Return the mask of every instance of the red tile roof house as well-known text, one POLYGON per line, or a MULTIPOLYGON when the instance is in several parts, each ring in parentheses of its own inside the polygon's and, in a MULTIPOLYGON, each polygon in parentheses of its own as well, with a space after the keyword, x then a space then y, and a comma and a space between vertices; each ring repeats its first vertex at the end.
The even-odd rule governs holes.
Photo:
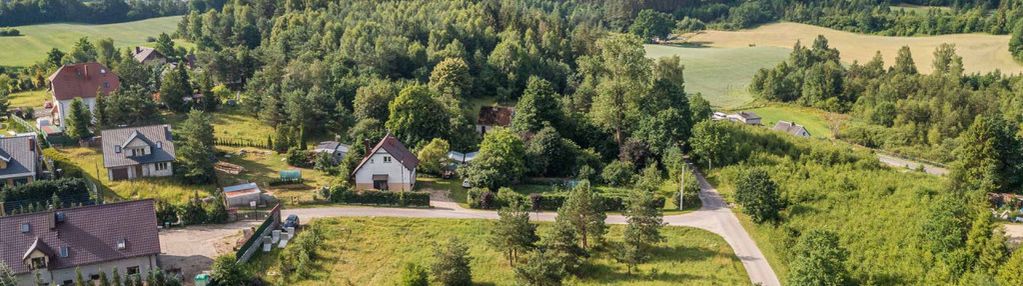
POLYGON ((0 187, 7 186, 24 184, 34 181, 41 172, 40 146, 37 144, 35 133, 27 135, 23 135, 8 137, 0 137, 0 187))
POLYGON ((122 277, 132 274, 145 274, 158 265, 158 256, 161 251, 153 200, 140 200, 72 208, 0 217, 0 260, 12 268, 20 286, 34 286, 37 272, 45 285, 73 285, 77 267, 86 279, 98 279, 100 271, 107 272, 109 278, 115 268, 122 277))
POLYGON ((108 172, 108 179, 113 180, 132 179, 142 177, 161 177, 174 175, 172 164, 176 157, 170 125, 151 125, 149 126, 131 127, 105 130, 101 132, 103 157, 104 165, 108 172))
POLYGON ((81 98, 91 112, 95 109, 96 96, 108 94, 119 89, 120 84, 119 77, 112 71, 102 64, 94 62, 64 65, 48 78, 50 84, 49 89, 55 103, 51 111, 53 125, 64 126, 64 121, 69 112, 72 99, 81 98))
POLYGON ((479 111, 477 120, 476 129, 481 135, 485 134, 487 130, 491 130, 497 126, 504 127, 510 126, 514 115, 514 108, 497 106, 483 106, 479 111))
POLYGON ((412 191, 416 180, 416 171, 419 161, 415 155, 410 151, 394 136, 387 134, 380 142, 371 149, 354 170, 352 174, 356 190, 363 190, 370 189, 400 191, 412 191))

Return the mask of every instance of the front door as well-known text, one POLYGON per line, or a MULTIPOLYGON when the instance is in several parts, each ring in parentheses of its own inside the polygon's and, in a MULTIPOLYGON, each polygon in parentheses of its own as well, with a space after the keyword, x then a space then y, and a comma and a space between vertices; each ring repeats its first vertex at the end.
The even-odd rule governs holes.
POLYGON ((135 177, 142 177, 144 176, 143 172, 143 168, 142 165, 136 165, 135 167, 134 165, 135 173, 135 177))
POLYGON ((373 183, 373 188, 379 190, 388 190, 388 185, 386 180, 374 180, 373 183))

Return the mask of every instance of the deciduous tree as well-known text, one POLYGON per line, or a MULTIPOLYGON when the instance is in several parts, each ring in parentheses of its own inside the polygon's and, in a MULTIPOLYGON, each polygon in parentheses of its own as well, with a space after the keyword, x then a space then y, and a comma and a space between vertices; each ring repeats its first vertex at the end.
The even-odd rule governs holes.
POLYGON ((771 179, 767 172, 761 169, 754 168, 746 171, 741 175, 736 184, 736 200, 751 217, 755 223, 761 223, 769 221, 776 221, 780 219, 779 212, 783 205, 777 186, 771 179))
POLYGON ((844 263, 849 253, 841 246, 837 235, 831 232, 818 230, 813 230, 800 237, 794 251, 795 260, 791 264, 787 283, 791 285, 809 285, 838 286, 845 285, 848 275, 844 263))
POLYGON ((421 146, 433 138, 446 138, 450 125, 450 116, 445 106, 436 100, 429 89, 420 85, 406 87, 389 106, 389 117, 386 123, 386 127, 390 131, 404 143, 410 146, 421 146))

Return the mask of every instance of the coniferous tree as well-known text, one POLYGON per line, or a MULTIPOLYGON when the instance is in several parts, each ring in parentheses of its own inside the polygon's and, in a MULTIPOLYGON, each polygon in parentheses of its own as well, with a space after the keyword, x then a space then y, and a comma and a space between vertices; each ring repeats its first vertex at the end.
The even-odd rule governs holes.
POLYGON ((434 255, 436 260, 431 267, 432 274, 440 284, 446 286, 467 286, 472 284, 472 278, 470 266, 470 262, 471 258, 468 254, 468 247, 462 242, 456 238, 452 238, 444 247, 438 247, 434 255))
POLYGON ((569 194, 564 203, 558 210, 558 215, 556 220, 571 226, 580 239, 580 245, 584 250, 603 243, 603 237, 607 231, 607 227, 605 223, 606 214, 600 205, 600 195, 591 189, 588 181, 583 181, 576 186, 569 194))
POLYGON ((160 88, 160 101, 171 110, 177 112, 184 112, 187 108, 184 98, 192 95, 193 89, 190 82, 189 76, 184 63, 177 63, 176 69, 168 72, 164 76, 160 88))
POLYGON ((86 286, 87 284, 80 269, 76 267, 75 272, 75 277, 74 282, 75 286, 86 286))
POLYGON ((15 286, 18 284, 18 280, 14 275, 13 271, 4 261, 0 261, 0 286, 15 286))
POLYGON ((654 205, 655 202, 653 193, 647 190, 636 189, 630 195, 625 215, 629 219, 624 234, 624 245, 620 250, 617 259, 626 264, 630 273, 638 264, 647 260, 651 253, 653 246, 657 243, 663 240, 660 230, 665 224, 659 206, 654 205))
POLYGON ((81 140, 91 137, 91 131, 89 130, 89 126, 92 120, 92 115, 83 101, 79 98, 75 98, 71 103, 69 107, 69 111, 65 123, 66 127, 65 129, 69 137, 81 140))
MULTIPOLYGON (((530 250, 539 239, 536 233, 536 226, 529 222, 529 213, 525 210, 523 206, 515 205, 504 207, 498 211, 499 217, 491 231, 490 244, 496 248, 503 251, 510 265, 514 266, 519 254, 530 250)), ((507 192, 511 190, 503 190, 507 192)))
POLYGON ((175 167, 175 174, 180 176, 187 181, 198 184, 210 182, 214 179, 213 161, 215 156, 214 149, 214 132, 210 117, 202 111, 192 110, 185 121, 177 126, 175 140, 177 160, 175 167))
POLYGON ((548 252, 541 249, 537 249, 526 253, 525 263, 514 266, 514 271, 518 280, 520 281, 521 285, 538 286, 559 286, 567 274, 561 261, 549 254, 548 252))

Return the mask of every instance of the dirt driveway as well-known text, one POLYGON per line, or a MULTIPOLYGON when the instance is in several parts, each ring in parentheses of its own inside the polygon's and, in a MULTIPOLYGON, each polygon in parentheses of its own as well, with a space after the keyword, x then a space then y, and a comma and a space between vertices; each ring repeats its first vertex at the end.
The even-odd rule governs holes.
POLYGON ((159 234, 161 246, 163 252, 159 259, 162 268, 169 271, 180 271, 184 281, 187 285, 191 285, 192 279, 202 271, 209 269, 215 257, 232 251, 236 240, 240 238, 243 228, 258 227, 260 221, 243 221, 225 225, 207 226, 196 226, 166 230, 161 230, 159 234))

